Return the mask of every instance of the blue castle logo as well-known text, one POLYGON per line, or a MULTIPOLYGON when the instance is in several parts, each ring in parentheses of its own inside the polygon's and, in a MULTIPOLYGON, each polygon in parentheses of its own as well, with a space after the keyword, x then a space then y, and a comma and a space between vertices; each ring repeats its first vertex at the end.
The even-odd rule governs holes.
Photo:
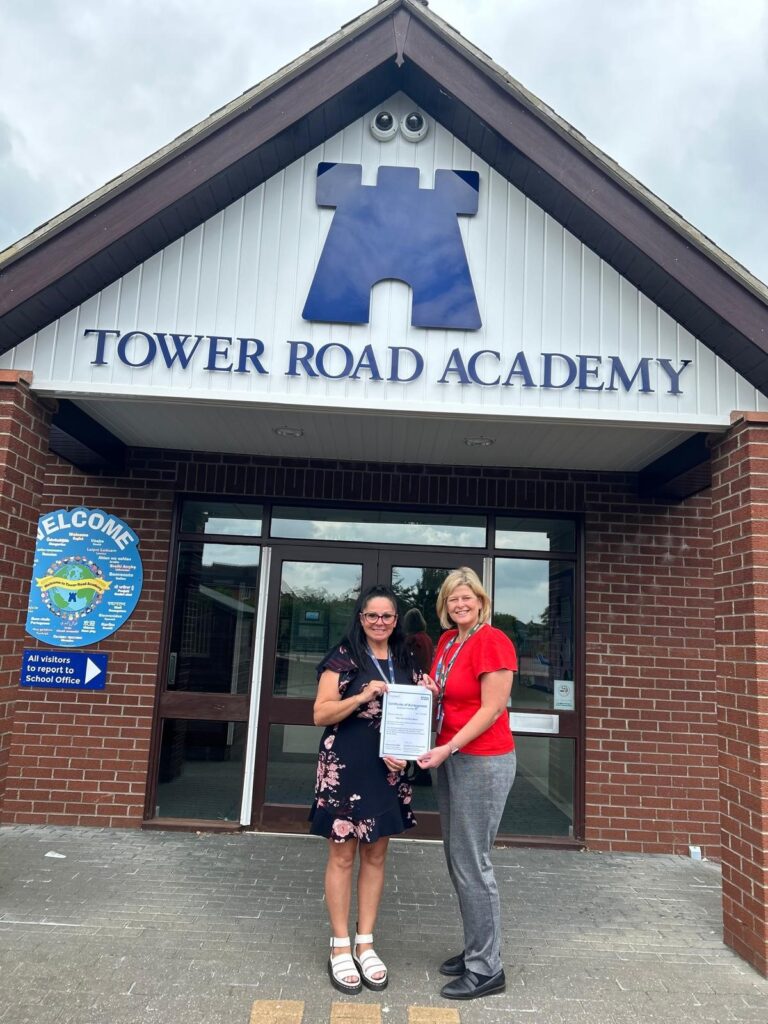
POLYGON ((370 322, 370 292, 375 283, 389 279, 401 280, 412 288, 412 325, 417 327, 475 330, 482 325, 457 217, 475 215, 478 208, 479 173, 471 171, 436 170, 434 189, 420 189, 418 168, 379 166, 376 186, 362 186, 362 165, 324 162, 317 167, 316 198, 318 206, 337 208, 303 310, 305 320, 349 324, 370 322))

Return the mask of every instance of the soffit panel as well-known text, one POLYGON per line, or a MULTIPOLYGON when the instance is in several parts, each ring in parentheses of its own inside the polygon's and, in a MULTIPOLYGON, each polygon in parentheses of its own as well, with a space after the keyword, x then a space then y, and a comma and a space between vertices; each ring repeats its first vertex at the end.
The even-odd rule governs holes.
POLYGON ((81 408, 129 446, 298 458, 335 459, 357 462, 389 462, 435 465, 496 466, 603 471, 638 471, 691 436, 689 432, 651 427, 585 425, 475 418, 401 415, 308 408, 291 410, 267 406, 251 407, 198 403, 109 400, 79 400, 81 408), (489 447, 466 446, 465 438, 490 437, 494 443, 489 447), (302 437, 281 437, 274 430, 286 427, 303 431, 302 437))

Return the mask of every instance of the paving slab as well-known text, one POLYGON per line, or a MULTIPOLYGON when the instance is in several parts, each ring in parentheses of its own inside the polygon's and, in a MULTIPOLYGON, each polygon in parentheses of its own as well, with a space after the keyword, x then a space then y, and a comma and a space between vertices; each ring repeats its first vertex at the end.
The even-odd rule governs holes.
POLYGON ((313 837, 245 833, 233 835, 23 826, 0 827, 0 1024, 271 1024, 285 1007, 304 1024, 329 1024, 331 1018, 363 1020, 363 1010, 389 1024, 453 1021, 457 1024, 651 1024, 768 1021, 768 982, 721 943, 721 880, 718 865, 679 857, 507 848, 493 851, 504 915, 506 993, 469 1003, 452 1003, 439 997, 438 963, 461 948, 459 920, 439 843, 393 841, 376 943, 391 972, 387 990, 345 998, 330 987, 325 969, 328 929, 322 892, 325 843, 313 837))

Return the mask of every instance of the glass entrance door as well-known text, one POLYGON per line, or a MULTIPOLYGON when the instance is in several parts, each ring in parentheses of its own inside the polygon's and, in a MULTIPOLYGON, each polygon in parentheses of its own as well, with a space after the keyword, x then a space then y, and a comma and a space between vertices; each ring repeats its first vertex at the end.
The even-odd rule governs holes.
MULTIPOLYGON (((354 603, 362 590, 378 582, 391 585, 398 598, 403 624, 409 633, 415 655, 428 669, 432 652, 442 631, 434 607, 440 584, 455 565, 451 555, 344 549, 331 557, 327 549, 309 553, 307 548, 274 548, 272 553, 271 606, 268 620, 254 789, 252 822, 255 827, 280 830, 306 829, 307 813, 313 799, 318 746, 323 729, 312 724, 312 710, 317 686, 315 667, 327 651, 338 642, 349 623, 354 603)), ((411 836, 439 837, 435 781, 431 774, 417 769, 413 773, 415 807, 420 824, 411 836)), ((474 555, 462 560, 482 575, 482 558, 474 555)))
MULTIPOLYGON (((391 585, 398 598, 404 630, 415 658, 425 671, 429 670, 439 638, 443 631, 436 613, 437 594, 446 576, 460 564, 472 568, 483 580, 483 561, 481 556, 461 551, 458 563, 454 555, 423 552, 417 554, 388 551, 381 554, 379 564, 380 578, 391 585)), ((437 773, 414 766, 409 767, 409 775, 413 790, 413 808, 418 824, 408 835, 415 838, 441 838, 437 801, 437 773)))
POLYGON ((259 719, 252 819, 254 827, 282 830, 305 829, 308 809, 313 799, 318 745, 323 729, 313 725, 312 712, 317 687, 316 666, 328 650, 340 640, 350 620, 353 606, 362 590, 376 580, 376 552, 345 549, 332 554, 305 547, 275 547, 273 553, 261 704, 259 719))

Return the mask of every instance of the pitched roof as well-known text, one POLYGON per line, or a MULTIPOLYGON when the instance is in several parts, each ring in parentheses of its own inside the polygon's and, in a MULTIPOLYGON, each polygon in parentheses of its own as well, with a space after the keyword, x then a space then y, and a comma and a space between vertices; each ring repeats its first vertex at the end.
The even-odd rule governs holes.
POLYGON ((758 388, 768 394, 768 288, 596 147, 419 0, 383 0, 318 45, 129 170, 0 253, 0 354, 81 302, 282 169, 395 92, 401 90, 758 388))

